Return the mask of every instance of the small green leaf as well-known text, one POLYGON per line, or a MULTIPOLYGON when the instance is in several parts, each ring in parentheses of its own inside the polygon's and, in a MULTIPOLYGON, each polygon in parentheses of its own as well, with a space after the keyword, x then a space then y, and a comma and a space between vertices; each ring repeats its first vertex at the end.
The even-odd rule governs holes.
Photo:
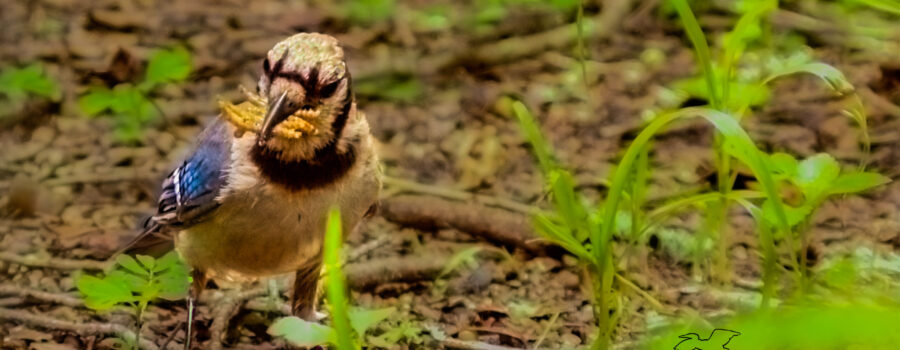
POLYGON ((95 310, 101 311, 109 309, 116 305, 134 301, 134 298, 129 288, 123 281, 116 279, 101 279, 93 276, 85 275, 79 278, 76 282, 77 289, 84 295, 85 306, 95 310))
POLYGON ((352 309, 347 313, 350 320, 351 326, 360 337, 364 336, 369 328, 385 319, 395 312, 396 308, 392 307, 374 310, 352 309))
POLYGON ((104 88, 92 88, 89 92, 78 99, 78 105, 83 112, 89 116, 95 116, 111 108, 114 103, 115 97, 111 90, 104 88))
POLYGON ((312 322, 306 321, 297 317, 286 317, 278 320, 270 326, 267 332, 273 336, 280 337, 297 346, 304 347, 311 347, 321 345, 333 344, 336 343, 336 337, 333 329, 327 326, 312 322))
POLYGON ((789 177, 794 177, 796 173, 799 162, 791 155, 786 153, 779 152, 773 154, 770 156, 771 168, 773 172, 788 176, 789 177))
POLYGON ((803 160, 798 164, 796 173, 793 182, 800 187, 808 199, 817 197, 824 192, 830 187, 832 182, 837 179, 840 173, 840 165, 831 155, 824 153, 820 153, 803 160))
POLYGON ((834 181, 831 184, 828 192, 831 194, 840 194, 857 193, 891 182, 891 179, 880 174, 872 172, 855 172, 847 174, 842 174, 834 181))
POLYGON ((148 270, 152 270, 155 268, 156 264, 156 259, 151 256, 143 255, 138 255, 136 256, 137 258, 144 267, 148 270))
POLYGON ((147 276, 140 276, 127 272, 123 270, 118 269, 113 271, 109 272, 105 278, 109 280, 114 280, 127 286, 128 286, 129 290, 134 291, 149 283, 147 276))
MULTIPOLYGON (((728 107, 732 109, 738 109, 747 106, 759 106, 765 104, 770 97, 770 92, 769 88, 763 85, 729 81, 728 84, 729 96, 728 107)), ((672 89, 682 91, 692 97, 700 98, 711 102, 712 97, 709 92, 709 88, 705 81, 705 77, 699 76, 673 82, 672 89)))
POLYGON ((189 289, 190 281, 187 274, 166 274, 158 278, 160 288, 158 292, 158 297, 167 300, 176 300, 183 299, 186 295, 189 289))
POLYGON ((24 98, 26 94, 31 94, 50 99, 55 101, 61 99, 61 91, 57 82, 53 80, 45 74, 44 70, 40 65, 35 63, 19 69, 13 68, 6 69, 0 72, 0 93, 6 94, 11 99, 19 99, 24 98))
POLYGON ((119 254, 116 258, 116 262, 121 266, 130 271, 136 274, 144 276, 149 276, 150 273, 149 270, 143 268, 135 259, 128 255, 124 254, 119 254))
MULTIPOLYGON (((793 207, 785 204, 783 206, 789 226, 794 226, 802 222, 811 212, 813 209, 805 205, 797 207, 793 207)), ((772 225, 776 225, 778 221, 774 206, 771 200, 767 199, 762 205, 763 217, 772 225)))
POLYGON ((438 276, 438 279, 464 266, 477 265, 477 254, 481 252, 483 248, 479 246, 475 246, 463 250, 455 254, 446 264, 441 272, 438 276))
POLYGON ((185 80, 192 70, 191 55, 187 50, 181 47, 177 47, 169 50, 159 50, 153 53, 150 58, 146 74, 145 81, 152 83, 158 83, 177 82, 185 80))
POLYGON ((853 85, 847 79, 839 69, 827 64, 818 62, 799 64, 782 68, 775 72, 765 79, 766 84, 773 80, 790 75, 801 73, 806 73, 814 75, 818 77, 827 83, 831 89, 840 94, 852 93, 854 89, 853 85))
POLYGON ((177 265, 182 265, 179 257, 174 251, 170 251, 170 252, 161 257, 157 259, 155 268, 151 271, 156 272, 160 272, 168 269, 177 265))

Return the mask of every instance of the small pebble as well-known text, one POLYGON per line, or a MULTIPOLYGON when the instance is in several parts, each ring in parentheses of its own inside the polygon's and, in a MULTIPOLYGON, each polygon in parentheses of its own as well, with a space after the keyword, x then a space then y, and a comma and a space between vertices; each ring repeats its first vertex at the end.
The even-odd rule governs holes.
POLYGON ((567 288, 577 288, 580 284, 580 277, 568 270, 564 270, 558 273, 556 278, 559 283, 563 286, 567 288))
POLYGON ((567 332, 560 337, 560 340, 565 344, 570 346, 579 345, 581 344, 581 338, 569 332, 567 332))
POLYGON ((463 330, 458 333, 457 337, 459 340, 468 341, 476 341, 478 337, 477 338, 477 334, 473 331, 467 330, 463 330))

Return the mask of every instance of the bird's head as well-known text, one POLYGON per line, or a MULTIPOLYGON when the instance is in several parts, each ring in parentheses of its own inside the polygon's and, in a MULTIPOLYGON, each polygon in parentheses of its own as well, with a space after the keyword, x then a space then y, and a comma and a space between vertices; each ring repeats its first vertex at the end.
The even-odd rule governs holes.
POLYGON ((350 87, 351 82, 342 49, 336 39, 327 35, 315 33, 300 33, 292 36, 276 44, 268 53, 262 64, 263 73, 258 83, 259 95, 267 102, 266 111, 259 130, 258 146, 278 151, 292 146, 299 138, 316 149, 334 141, 343 128, 351 108, 352 98, 350 87), (276 132, 280 124, 282 128, 300 123, 308 123, 309 129, 304 133, 295 134, 291 137, 285 137, 283 133, 276 132))

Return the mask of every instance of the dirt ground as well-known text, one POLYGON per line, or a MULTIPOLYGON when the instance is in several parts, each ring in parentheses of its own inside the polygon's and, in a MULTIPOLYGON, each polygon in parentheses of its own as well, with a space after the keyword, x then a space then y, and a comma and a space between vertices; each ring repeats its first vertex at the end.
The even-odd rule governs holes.
MULTIPOLYGON (((573 258, 535 240, 526 215, 530 207, 550 208, 543 181, 506 100, 520 97, 537 117, 562 162, 572 168, 580 190, 592 199, 603 198, 611 168, 644 123, 642 113, 658 105, 663 86, 695 73, 692 51, 676 20, 659 15, 653 4, 625 2, 612 27, 588 36, 587 85, 569 46, 571 33, 529 37, 567 25, 568 17, 527 10, 512 11, 489 33, 453 26, 445 30, 423 29, 403 15, 367 26, 351 25, 336 4, 288 1, 42 0, 0 3, 0 61, 4 67, 40 61, 65 89, 62 103, 34 101, 21 109, 15 123, 3 123, 0 137, 0 349, 111 349, 115 330, 97 328, 112 324, 133 327, 129 314, 119 311, 98 314, 85 308, 76 297, 72 273, 81 269, 96 273, 97 263, 134 235, 141 220, 154 212, 159 181, 184 157, 200 129, 218 115, 217 98, 241 100, 240 86, 253 87, 261 69, 261 58, 274 43, 295 32, 318 31, 333 34, 344 43, 358 89, 359 106, 368 115, 387 177, 381 212, 348 238, 348 274, 355 304, 370 308, 394 306, 399 310, 370 334, 375 347, 503 349, 510 348, 570 349, 589 344, 594 322, 582 267, 573 258), (146 130, 143 144, 126 146, 112 138, 110 118, 85 119, 74 102, 88 85, 125 83, 140 77, 151 49, 181 43, 193 54, 193 72, 186 83, 169 85, 153 96, 165 116, 146 130), (378 79, 417 76, 421 91, 397 100, 379 93, 378 79), (503 42, 526 37, 523 51, 503 50, 503 42), (508 222, 484 233, 477 226, 508 222), (447 213, 462 213, 447 223, 447 213)), ((729 250, 737 276, 734 287, 700 287, 692 277, 691 262, 669 253, 652 240, 642 264, 619 263, 634 288, 624 288, 616 343, 625 348, 644 335, 654 315, 695 310, 710 314, 733 311, 741 301, 721 296, 720 289, 751 296, 758 291, 759 268, 753 220, 737 208, 731 213, 735 240, 729 250)), ((862 161, 858 132, 841 112, 844 102, 812 77, 779 80, 768 103, 743 123, 763 150, 785 150, 800 157, 828 151, 849 167, 862 161)), ((868 57, 833 44, 814 32, 802 32, 814 47, 813 56, 841 69, 856 87, 867 108, 873 143, 868 167, 896 179, 900 171, 900 59, 868 57)), ((900 184, 896 181, 870 193, 831 200, 816 214, 812 235, 815 260, 864 244, 882 252, 900 248, 900 184)), ((242 294, 211 287, 200 306, 197 338, 202 348, 277 348, 265 328, 283 311, 283 301, 271 304, 257 285, 242 294)), ((710 147, 711 129, 693 122, 669 130, 656 140, 652 154, 651 202, 706 187, 715 178, 710 147)), ((181 347, 185 309, 182 302, 165 302, 152 306, 142 336, 158 346, 181 347)), ((687 214, 669 221, 666 228, 690 231, 700 219, 687 214)), ((722 30, 731 25, 727 17, 710 16, 708 30, 722 30)), ((593 4, 585 9, 590 20, 604 14, 593 4)), ((446 6, 464 15, 465 3, 446 6)))

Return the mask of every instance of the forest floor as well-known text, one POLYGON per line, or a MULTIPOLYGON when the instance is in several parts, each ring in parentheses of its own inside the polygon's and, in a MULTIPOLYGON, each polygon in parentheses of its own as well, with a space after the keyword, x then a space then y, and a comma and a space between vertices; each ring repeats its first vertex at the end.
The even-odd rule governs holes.
MULTIPOLYGON (((538 241, 527 215, 535 208, 550 208, 544 184, 507 101, 518 97, 533 111, 561 161, 573 171, 580 191, 592 200, 603 197, 611 168, 645 122, 641 115, 659 105, 664 86, 696 73, 692 51, 677 21, 657 14, 652 5, 624 3, 619 15, 598 16, 612 27, 601 26, 587 37, 586 83, 571 52, 572 36, 566 16, 514 10, 490 31, 423 29, 403 15, 367 26, 350 25, 334 5, 307 5, 292 1, 243 1, 43 0, 0 4, 0 62, 11 66, 40 61, 64 88, 62 103, 32 101, 0 129, 0 314, 0 349, 101 349, 113 346, 112 336, 122 327, 133 327, 132 316, 120 311, 99 314, 84 307, 74 290, 74 272, 96 273, 103 259, 134 235, 141 220, 154 212, 161 179, 185 156, 200 129, 218 115, 217 98, 242 99, 238 86, 254 87, 265 52, 276 42, 297 31, 319 31, 335 35, 345 45, 361 108, 367 114, 386 174, 381 212, 348 237, 348 274, 354 304, 368 308, 395 307, 399 310, 370 334, 371 345, 398 348, 490 348, 488 344, 517 348, 574 348, 589 343, 595 326, 584 269, 575 259, 538 241), (165 117, 144 132, 145 143, 122 145, 113 137, 111 119, 83 117, 74 102, 87 86, 135 81, 153 48, 184 44, 193 55, 193 71, 187 83, 168 85, 153 97, 165 117)), ((622 276, 635 288, 622 287, 624 304, 614 340, 624 348, 643 336, 652 317, 697 309, 702 315, 733 311, 740 298, 758 295, 760 270, 754 222, 737 207, 730 214, 734 239, 729 250, 735 277, 733 286, 709 287, 692 278, 692 262, 651 238, 641 262, 619 261, 622 276)), ((843 101, 814 78, 800 77, 777 82, 769 102, 742 123, 762 148, 804 156, 828 151, 848 167, 862 162, 858 131, 842 113, 843 101)), ((842 69, 867 106, 873 144, 868 168, 896 179, 900 169, 900 63, 858 56, 808 31, 814 57, 842 69)), ((900 248, 900 183, 895 181, 868 194, 830 200, 817 212, 812 229, 812 262, 864 246, 888 252, 900 248)), ((284 308, 268 306, 264 290, 257 286, 240 295, 217 288, 208 289, 200 306, 197 337, 202 348, 277 348, 265 330, 284 308)), ((650 203, 709 187, 715 176, 710 147, 712 130, 705 124, 687 122, 658 136, 651 155, 650 203)), ((172 335, 168 348, 181 348, 185 310, 183 302, 163 302, 151 306, 142 336, 159 347, 172 335)), ((661 230, 691 233, 698 228, 699 215, 686 213, 667 222, 661 230)), ((708 30, 724 30, 732 24, 727 17, 710 16, 708 30)), ((595 20, 596 7, 587 9, 588 20, 595 20)))

